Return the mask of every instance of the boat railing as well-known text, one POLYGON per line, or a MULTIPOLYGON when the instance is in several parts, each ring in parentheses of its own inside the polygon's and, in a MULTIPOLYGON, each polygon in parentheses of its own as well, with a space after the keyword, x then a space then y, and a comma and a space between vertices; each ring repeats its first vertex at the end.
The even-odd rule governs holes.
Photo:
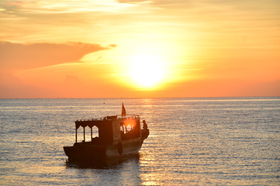
POLYGON ((125 116, 119 115, 111 116, 101 117, 103 118, 98 118, 84 119, 76 120, 76 122, 81 122, 96 121, 105 120, 120 119, 138 119, 141 117, 138 115, 132 114, 128 114, 125 116))
POLYGON ((120 115, 117 115, 117 119, 125 119, 123 118, 132 119, 139 119, 140 118, 139 115, 132 114, 128 114, 124 116, 120 115))

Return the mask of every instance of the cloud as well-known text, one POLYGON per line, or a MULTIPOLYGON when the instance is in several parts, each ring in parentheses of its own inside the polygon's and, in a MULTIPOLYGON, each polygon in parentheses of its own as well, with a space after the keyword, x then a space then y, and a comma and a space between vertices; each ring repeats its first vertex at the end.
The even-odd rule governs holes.
POLYGON ((17 70, 21 70, 42 67, 54 65, 61 64, 74 61, 77 61, 87 54, 116 47, 117 46, 113 44, 106 47, 104 47, 98 44, 94 44, 77 42, 72 42, 59 44, 49 43, 39 43, 27 44, 15 43, 0 41, 0 65, 2 69, 17 70))
POLYGON ((151 1, 143 0, 118 0, 119 3, 151 3, 151 1))

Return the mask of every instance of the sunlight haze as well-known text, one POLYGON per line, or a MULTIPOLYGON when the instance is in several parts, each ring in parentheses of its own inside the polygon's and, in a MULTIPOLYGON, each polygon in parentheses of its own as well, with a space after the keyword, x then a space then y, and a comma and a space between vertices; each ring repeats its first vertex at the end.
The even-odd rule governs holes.
POLYGON ((173 1, 160 0, 144 1, 139 0, 73 1, 63 1, 29 0, 23 1, 1 0, 0 8, 0 98, 74 98, 121 97, 208 97, 231 96, 280 96, 280 10, 280 1, 276 0, 236 1, 208 1, 204 0, 196 1, 177 0, 173 1))

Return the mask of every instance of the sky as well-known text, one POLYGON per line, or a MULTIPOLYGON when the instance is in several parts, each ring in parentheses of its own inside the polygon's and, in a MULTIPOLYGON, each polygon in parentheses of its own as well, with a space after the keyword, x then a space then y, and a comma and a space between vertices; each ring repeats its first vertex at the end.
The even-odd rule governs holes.
POLYGON ((0 0, 0 98, 123 98, 152 97, 221 97, 250 96, 280 96, 280 0, 274 0, 164 0, 101 0, 58 0, 0 0))

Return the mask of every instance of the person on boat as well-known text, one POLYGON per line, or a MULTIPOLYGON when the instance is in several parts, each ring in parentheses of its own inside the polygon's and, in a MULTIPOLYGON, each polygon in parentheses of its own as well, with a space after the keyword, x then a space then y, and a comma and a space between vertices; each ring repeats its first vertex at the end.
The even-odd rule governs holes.
POLYGON ((143 129, 147 130, 147 128, 148 128, 145 120, 143 120, 143 129))

